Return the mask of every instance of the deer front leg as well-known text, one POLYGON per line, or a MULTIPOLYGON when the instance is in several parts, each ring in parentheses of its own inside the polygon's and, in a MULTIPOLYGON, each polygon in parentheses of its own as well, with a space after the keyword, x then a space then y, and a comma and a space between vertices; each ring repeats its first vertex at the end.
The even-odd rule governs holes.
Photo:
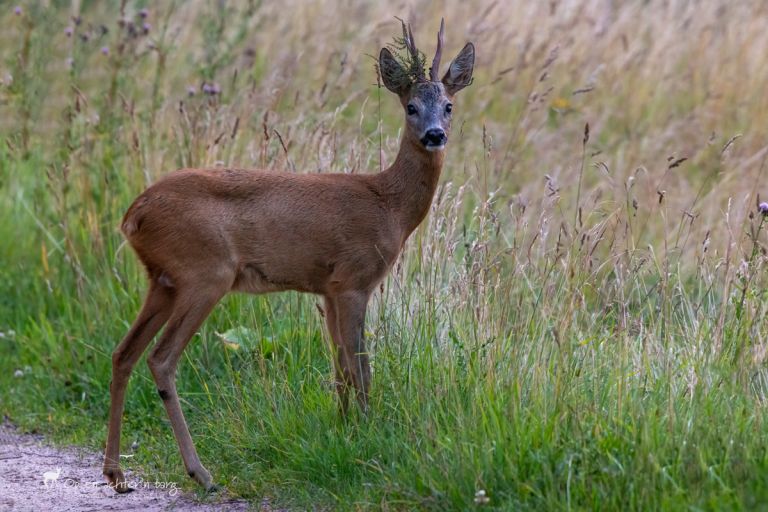
POLYGON ((333 357, 335 373, 335 385, 339 400, 339 411, 342 417, 347 415, 349 402, 348 393, 349 386, 352 385, 351 375, 348 372, 344 373, 344 366, 342 361, 341 342, 341 338, 338 329, 335 300, 330 297, 325 297, 325 315, 326 325, 332 341, 331 349, 333 353, 333 357))
POLYGON ((148 359, 148 364, 157 386, 158 392, 165 406, 188 475, 207 490, 215 490, 210 473, 201 463, 196 451, 181 408, 175 381, 176 368, 181 354, 196 331, 225 292, 214 291, 202 292, 192 295, 178 296, 174 311, 160 340, 152 351, 148 359))
POLYGON ((336 322, 337 338, 334 338, 337 345, 337 360, 346 383, 351 381, 355 389, 358 403, 363 412, 367 412, 368 394, 370 382, 370 368, 368 355, 364 343, 364 321, 369 294, 362 292, 348 292, 334 298, 334 310, 336 322))

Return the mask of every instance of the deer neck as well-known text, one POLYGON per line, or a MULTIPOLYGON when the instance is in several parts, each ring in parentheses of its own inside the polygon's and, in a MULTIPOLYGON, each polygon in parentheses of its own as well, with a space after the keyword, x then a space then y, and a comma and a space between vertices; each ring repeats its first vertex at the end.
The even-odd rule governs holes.
POLYGON ((400 149, 394 163, 380 175, 383 180, 383 191, 399 223, 404 231, 404 240, 418 226, 428 213, 440 176, 444 158, 444 151, 431 152, 427 151, 418 143, 404 137, 401 142, 400 149))

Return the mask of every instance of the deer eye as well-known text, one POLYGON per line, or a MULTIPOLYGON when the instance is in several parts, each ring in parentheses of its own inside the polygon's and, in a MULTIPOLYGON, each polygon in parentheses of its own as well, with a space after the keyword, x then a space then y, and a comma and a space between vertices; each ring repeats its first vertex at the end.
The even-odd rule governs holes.
POLYGON ((453 104, 449 103, 445 106, 445 112, 449 114, 452 112, 452 105, 453 104))
POLYGON ((414 115, 418 112, 416 108, 413 104, 408 104, 407 107, 407 111, 408 115, 414 115))

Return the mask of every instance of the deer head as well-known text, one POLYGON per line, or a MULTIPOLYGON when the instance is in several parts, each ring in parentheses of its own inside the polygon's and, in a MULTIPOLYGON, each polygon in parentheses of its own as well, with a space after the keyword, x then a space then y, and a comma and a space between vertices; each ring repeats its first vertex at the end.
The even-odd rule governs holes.
POLYGON ((444 20, 441 24, 437 39, 437 47, 427 80, 424 71, 424 58, 416 47, 410 27, 403 22, 403 34, 402 45, 407 54, 402 62, 395 57, 390 49, 382 47, 379 57, 379 69, 382 80, 386 88, 398 95, 405 111, 405 138, 409 139, 419 147, 431 152, 443 150, 450 134, 454 95, 472 82, 475 51, 473 43, 467 43, 451 63, 442 79, 438 80, 444 33, 444 20))

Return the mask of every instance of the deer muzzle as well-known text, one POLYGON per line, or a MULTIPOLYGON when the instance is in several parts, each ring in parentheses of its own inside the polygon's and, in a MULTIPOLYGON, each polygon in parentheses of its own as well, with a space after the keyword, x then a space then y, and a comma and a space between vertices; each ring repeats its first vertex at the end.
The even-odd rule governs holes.
POLYGON ((447 142, 447 136, 444 130, 439 128, 434 128, 426 131, 424 135, 421 139, 421 142, 427 150, 432 151, 442 150, 447 142))

